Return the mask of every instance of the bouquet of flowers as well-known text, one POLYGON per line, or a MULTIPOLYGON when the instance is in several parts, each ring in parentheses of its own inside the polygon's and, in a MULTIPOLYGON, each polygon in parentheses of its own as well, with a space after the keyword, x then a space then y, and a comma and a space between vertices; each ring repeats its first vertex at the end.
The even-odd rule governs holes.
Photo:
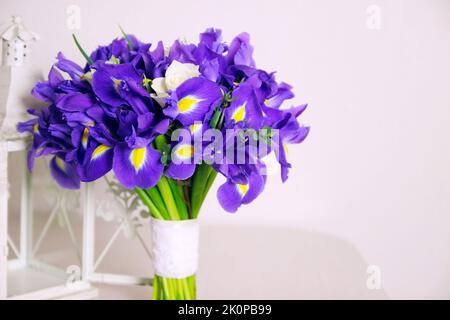
POLYGON ((197 219, 201 207, 218 173, 227 179, 218 189, 217 196, 219 202, 226 211, 235 212, 241 205, 250 203, 263 191, 266 181, 265 157, 273 151, 281 167, 281 180, 286 181, 291 166, 287 160, 287 145, 302 143, 310 129, 299 124, 297 118, 305 109, 306 105, 281 108, 283 102, 294 97, 291 86, 275 80, 274 74, 256 68, 252 55, 253 51, 247 32, 240 34, 228 44, 222 41, 220 29, 208 29, 199 36, 198 45, 177 40, 168 48, 159 41, 155 46, 141 42, 134 36, 125 34, 108 45, 99 47, 88 56, 74 36, 74 40, 87 62, 83 67, 58 53, 56 62, 49 72, 47 81, 37 83, 32 92, 33 96, 47 104, 45 108, 28 110, 34 118, 18 125, 19 132, 29 132, 34 136, 28 159, 30 171, 35 157, 52 155, 49 166, 53 177, 63 188, 78 189, 81 181, 86 182, 97 180, 112 170, 121 184, 137 193, 152 215, 154 274, 154 299, 196 299, 195 278, 198 254, 198 230, 197 219))

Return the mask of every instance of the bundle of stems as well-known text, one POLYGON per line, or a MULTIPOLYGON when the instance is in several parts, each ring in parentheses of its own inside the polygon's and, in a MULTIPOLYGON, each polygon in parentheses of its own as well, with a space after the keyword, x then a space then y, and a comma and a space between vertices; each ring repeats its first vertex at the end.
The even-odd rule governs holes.
MULTIPOLYGON (((197 218, 202 204, 216 177, 217 173, 210 165, 203 162, 204 163, 198 164, 194 176, 187 180, 176 180, 162 176, 157 185, 149 189, 135 188, 135 191, 149 210, 153 218, 163 220, 177 221, 197 218)), ((196 299, 196 295, 195 274, 188 277, 181 279, 168 278, 155 275, 153 282, 153 299, 158 300, 192 300, 196 299)))

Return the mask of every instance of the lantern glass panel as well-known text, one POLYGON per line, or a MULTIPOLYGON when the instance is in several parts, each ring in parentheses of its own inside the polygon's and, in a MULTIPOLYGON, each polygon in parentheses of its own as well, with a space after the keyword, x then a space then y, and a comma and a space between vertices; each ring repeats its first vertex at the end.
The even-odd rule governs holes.
POLYGON ((32 298, 48 298, 44 296, 39 296, 39 292, 52 288, 59 288, 62 294, 70 293, 71 286, 81 279, 82 216, 80 206, 80 192, 63 190, 52 180, 48 167, 48 159, 41 158, 36 160, 31 181, 31 194, 26 196, 27 190, 24 186, 25 163, 25 152, 10 153, 8 173, 10 184, 10 196, 8 204, 9 214, 8 225, 11 241, 8 247, 9 254, 8 271, 8 297, 14 297, 36 293, 32 298), (22 212, 28 204, 32 211, 28 216, 22 212))

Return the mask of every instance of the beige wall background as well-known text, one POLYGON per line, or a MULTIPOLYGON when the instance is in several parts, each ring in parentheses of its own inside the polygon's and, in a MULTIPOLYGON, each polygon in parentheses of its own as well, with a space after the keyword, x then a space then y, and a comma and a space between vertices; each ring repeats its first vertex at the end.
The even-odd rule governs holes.
MULTIPOLYGON (((277 172, 270 176, 265 192, 252 204, 232 216, 221 209, 213 193, 209 196, 201 217, 205 225, 226 224, 229 231, 220 241, 227 242, 234 238, 237 228, 248 227, 265 229, 267 243, 255 242, 257 246, 268 247, 266 269, 280 265, 271 261, 271 251, 276 251, 277 260, 283 258, 282 249, 269 244, 281 234, 319 233, 352 245, 362 257, 365 264, 379 266, 382 287, 390 298, 450 298, 450 26, 450 0, 387 0, 245 1, 140 1, 44 0, 38 1, 0 0, 0 23, 5 22, 11 14, 21 15, 29 28, 42 36, 33 53, 34 61, 48 71, 58 50, 79 62, 84 61, 72 42, 71 33, 75 32, 87 51, 120 35, 117 24, 146 41, 155 43, 160 39, 168 42, 180 37, 196 40, 199 32, 210 26, 222 28, 226 40, 243 31, 251 33, 258 67, 277 71, 278 78, 295 86, 297 96, 295 103, 310 103, 302 121, 312 127, 311 134, 304 144, 290 148, 289 157, 293 165, 289 180, 283 186, 277 172), (70 4, 80 7, 81 27, 72 31, 67 24, 70 4), (288 229, 290 233, 279 232, 288 229)), ((327 255, 344 261, 347 255, 339 256, 339 246, 324 246, 311 247, 305 260, 317 255, 321 264, 327 264, 327 255)), ((293 237, 291 248, 301 247, 308 237, 293 237)), ((365 281, 367 277, 365 266, 355 278, 365 281)), ((340 280, 327 277, 326 282, 340 284, 340 280)))

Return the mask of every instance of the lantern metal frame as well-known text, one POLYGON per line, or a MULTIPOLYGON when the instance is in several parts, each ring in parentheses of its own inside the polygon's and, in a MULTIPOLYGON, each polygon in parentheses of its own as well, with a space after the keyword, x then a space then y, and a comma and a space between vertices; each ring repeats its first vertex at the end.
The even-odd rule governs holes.
MULTIPOLYGON (((27 150, 31 140, 28 135, 5 136, 0 132, 0 254, 0 299, 89 299, 98 296, 98 291, 84 277, 84 269, 80 280, 75 283, 63 282, 68 276, 65 270, 56 267, 34 258, 33 227, 32 184, 32 176, 27 169, 26 160, 27 150), (20 202, 20 244, 18 247, 9 235, 8 228, 8 155, 13 152, 20 152, 22 156, 20 167, 22 174, 20 202), (8 274, 18 270, 38 276, 42 275, 55 279, 58 285, 50 285, 46 288, 13 295, 8 295, 8 274), (18 257, 8 261, 8 254, 10 250, 18 257)), ((55 217, 55 213, 62 208, 55 207, 39 237, 38 243, 45 237, 49 225, 55 217)), ((83 239, 83 247, 86 247, 85 239, 83 239)))
MULTIPOLYGON (((94 200, 95 188, 94 183, 87 183, 84 187, 84 212, 83 245, 83 278, 92 283, 97 283, 115 285, 122 285, 153 286, 153 278, 123 274, 100 272, 97 270, 103 259, 107 255, 118 236, 124 230, 128 217, 138 210, 137 206, 132 204, 136 195, 122 186, 112 178, 105 177, 104 181, 106 182, 108 188, 107 192, 112 192, 116 197, 120 198, 122 207, 118 210, 119 215, 116 220, 118 224, 113 234, 98 256, 95 255, 95 248, 96 220, 100 205, 94 200)), ((140 225, 133 228, 133 233, 143 248, 148 258, 152 260, 152 255, 150 250, 139 232, 138 228, 143 225, 140 225)), ((137 202, 141 203, 139 198, 137 202)))

